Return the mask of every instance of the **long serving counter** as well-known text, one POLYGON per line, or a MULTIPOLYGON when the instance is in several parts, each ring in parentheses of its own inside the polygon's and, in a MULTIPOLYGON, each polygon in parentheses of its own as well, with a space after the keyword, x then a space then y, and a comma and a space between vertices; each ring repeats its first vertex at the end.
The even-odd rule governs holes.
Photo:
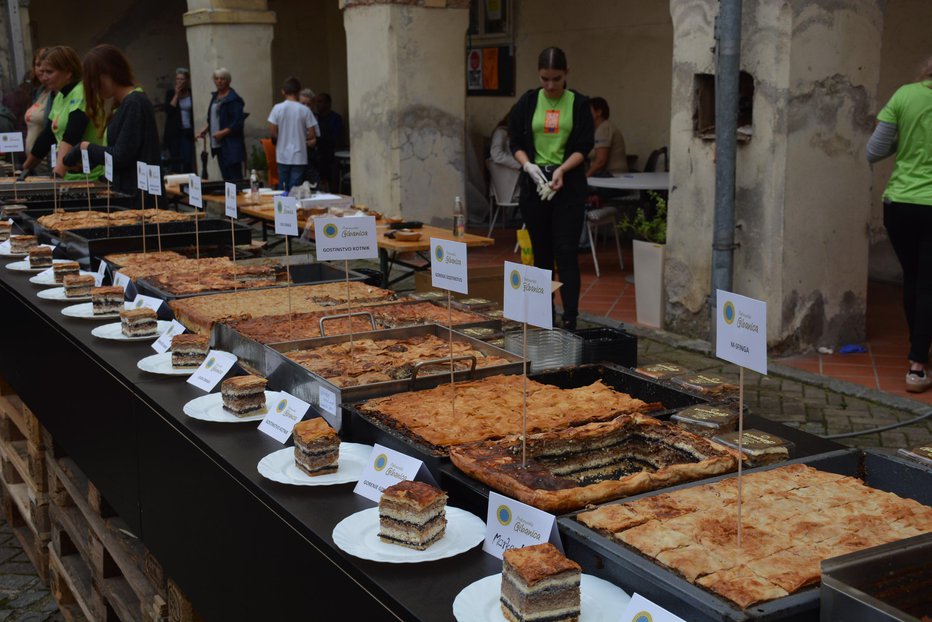
MULTIPOLYGON (((61 315, 62 304, 36 298, 39 288, 28 282, 29 275, 0 269, 0 319, 5 333, 0 345, 0 372, 49 430, 57 445, 74 460, 208 620, 288 619, 295 616, 419 620, 453 620, 452 603, 458 591, 480 578, 500 572, 502 563, 477 548, 449 559, 418 564, 386 564, 359 560, 338 550, 330 537, 334 526, 345 517, 374 504, 352 493, 352 485, 307 488, 283 486, 262 478, 255 467, 261 458, 282 446, 247 424, 210 424, 182 415, 183 404, 203 394, 180 378, 157 378, 136 369, 137 361, 153 352, 148 341, 130 343, 99 340, 90 334, 95 323, 61 315)), ((3 257, 0 266, 16 260, 3 257)))

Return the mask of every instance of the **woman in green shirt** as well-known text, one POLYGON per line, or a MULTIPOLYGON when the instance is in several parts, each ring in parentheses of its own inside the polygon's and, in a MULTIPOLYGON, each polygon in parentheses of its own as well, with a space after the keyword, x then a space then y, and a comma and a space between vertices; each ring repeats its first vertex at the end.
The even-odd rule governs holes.
POLYGON ((541 87, 527 91, 514 106, 509 121, 510 148, 523 170, 520 203, 521 212, 530 233, 536 267, 552 270, 555 262, 563 286, 560 291, 563 305, 563 327, 573 331, 576 327, 580 286, 580 276, 577 248, 585 217, 584 203, 587 190, 584 162, 594 143, 594 126, 588 98, 566 87, 568 68, 566 56, 560 48, 550 47, 541 52, 538 59, 538 73, 541 87))

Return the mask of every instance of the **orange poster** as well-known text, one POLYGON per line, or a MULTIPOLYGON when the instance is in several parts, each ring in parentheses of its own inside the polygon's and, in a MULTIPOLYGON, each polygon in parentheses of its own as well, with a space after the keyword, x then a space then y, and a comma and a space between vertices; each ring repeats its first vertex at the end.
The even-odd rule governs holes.
POLYGON ((496 48, 485 48, 482 50, 483 72, 483 90, 499 90, 499 50, 496 48))

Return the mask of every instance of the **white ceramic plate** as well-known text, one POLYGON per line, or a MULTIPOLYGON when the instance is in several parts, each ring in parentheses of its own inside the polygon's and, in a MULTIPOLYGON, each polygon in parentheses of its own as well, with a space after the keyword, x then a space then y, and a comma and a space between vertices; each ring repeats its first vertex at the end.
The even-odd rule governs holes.
POLYGON ((478 517, 462 509, 446 506, 447 526, 444 536, 424 551, 419 551, 398 545, 383 542, 378 538, 379 524, 379 515, 377 507, 358 512, 344 519, 335 526, 332 535, 335 544, 344 551, 359 558, 375 561, 394 563, 414 563, 430 561, 451 557, 466 552, 481 543, 485 537, 485 523, 478 517))
MULTIPOLYGON (((500 608, 501 580, 501 573, 478 580, 465 588, 456 596, 453 605, 453 612, 457 622, 507 622, 500 608)), ((619 616, 630 600, 630 596, 613 584, 591 575, 582 574, 580 580, 580 591, 581 609, 580 622, 617 622, 619 616)))
MULTIPOLYGON (((53 274, 41 272, 29 278, 29 282, 37 285, 46 286, 62 286, 62 284, 55 281, 53 274)), ((79 274, 83 276, 95 276, 94 273, 81 270, 79 274)))
POLYGON ((98 326, 94 328, 90 333, 94 336, 103 339, 122 341, 154 341, 172 325, 169 321, 158 320, 156 334, 136 337, 123 336, 121 322, 116 322, 98 326))
POLYGON ((64 287, 56 287, 39 291, 37 294, 38 297, 46 300, 50 300, 62 302, 68 302, 87 301, 91 300, 91 295, 72 297, 66 297, 64 287))
MULTIPOLYGON (((28 259, 28 258, 24 260, 10 263, 5 266, 8 270, 20 272, 42 272, 52 266, 43 266, 34 269, 28 259)), ((53 264, 58 263, 63 263, 70 260, 58 259, 53 259, 53 264)))
POLYGON ((172 366, 172 354, 171 351, 152 355, 144 358, 137 362, 137 367, 141 370, 149 373, 173 376, 190 376, 193 372, 197 370, 198 366, 185 368, 172 366))
POLYGON ((267 479, 284 484, 307 486, 322 486, 356 482, 361 475, 372 449, 369 445, 341 442, 339 449, 338 470, 334 473, 311 477, 302 471, 295 465, 294 452, 294 447, 288 447, 269 454, 260 460, 257 467, 260 474, 267 479))
MULTIPOLYGON (((106 314, 94 315, 92 302, 86 302, 64 307, 61 311, 63 315, 75 318, 93 320, 103 320, 119 318, 119 312, 106 314)), ((128 303, 124 303, 124 309, 132 308, 128 303)))
POLYGON ((277 392, 265 391, 266 407, 259 411, 246 417, 238 417, 224 408, 221 393, 211 393, 192 400, 184 405, 183 411, 187 416, 204 421, 226 423, 234 423, 257 422, 262 420, 273 406, 273 402, 280 396, 277 392))

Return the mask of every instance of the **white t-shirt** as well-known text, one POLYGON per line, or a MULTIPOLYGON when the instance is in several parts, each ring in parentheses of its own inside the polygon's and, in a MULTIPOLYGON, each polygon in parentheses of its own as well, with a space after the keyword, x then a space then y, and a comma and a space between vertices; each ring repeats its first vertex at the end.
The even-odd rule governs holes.
POLYGON ((306 106, 296 101, 286 100, 275 105, 269 115, 268 122, 278 127, 278 136, 276 146, 276 160, 278 164, 295 165, 304 165, 308 164, 306 140, 308 129, 317 123, 312 111, 306 106))

